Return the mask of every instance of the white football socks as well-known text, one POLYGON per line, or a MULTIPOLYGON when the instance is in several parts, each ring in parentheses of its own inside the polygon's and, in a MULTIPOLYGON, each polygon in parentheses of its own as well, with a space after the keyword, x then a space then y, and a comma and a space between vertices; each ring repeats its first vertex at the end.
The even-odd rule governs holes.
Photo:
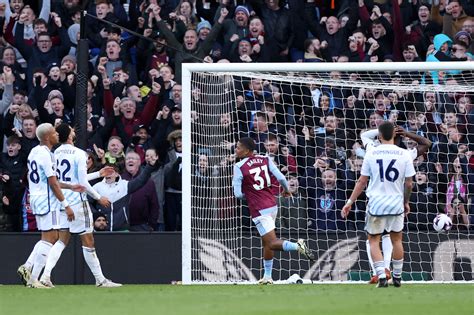
POLYGON ((50 243, 42 240, 38 246, 36 255, 35 255, 33 267, 31 275, 31 282, 38 280, 39 275, 41 272, 46 263, 47 258, 50 250, 52 248, 53 244, 50 243))
POLYGON ((382 249, 384 260, 384 265, 386 269, 390 270, 390 264, 392 259, 393 247, 390 235, 387 234, 382 236, 382 249))
POLYGON ((403 267, 403 259, 399 260, 394 260, 392 261, 393 269, 393 276, 397 278, 401 278, 402 271, 403 267))
POLYGON ((372 275, 374 276, 378 274, 377 273, 374 264, 371 254, 370 248, 370 244, 369 240, 366 240, 366 249, 369 262, 372 271, 372 275))
POLYGON ((41 279, 50 279, 52 269, 55 267, 62 253, 66 246, 65 245, 61 240, 58 240, 52 247, 47 258, 45 268, 42 276, 41 279))
POLYGON ((374 262, 374 266, 376 270, 377 274, 377 275, 379 278, 380 279, 386 278, 385 270, 384 265, 384 261, 376 261, 378 262, 374 262))
POLYGON ((26 268, 31 269, 33 266, 36 254, 37 254, 38 248, 40 244, 43 241, 39 240, 35 245, 32 251, 27 259, 27 260, 24 265, 26 268))
POLYGON ((83 246, 83 255, 85 260, 96 280, 96 283, 100 283, 104 281, 106 279, 105 278, 102 272, 99 260, 96 254, 95 248, 91 248, 83 246))

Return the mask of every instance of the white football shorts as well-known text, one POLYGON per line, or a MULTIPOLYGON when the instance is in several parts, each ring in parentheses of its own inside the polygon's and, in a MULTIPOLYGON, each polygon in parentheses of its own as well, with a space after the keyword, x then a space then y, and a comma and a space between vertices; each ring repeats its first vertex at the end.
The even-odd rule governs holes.
POLYGON ((252 219, 255 224, 260 235, 261 236, 263 236, 269 232, 275 229, 275 221, 277 216, 278 210, 277 206, 273 206, 275 207, 264 209, 259 211, 261 215, 252 219))
POLYGON ((60 227, 60 213, 59 208, 56 208, 56 210, 52 210, 47 213, 48 214, 40 215, 36 215, 35 217, 37 225, 38 230, 41 231, 58 230, 60 227))
POLYGON ((86 201, 80 203, 76 204, 70 206, 74 213, 74 220, 70 222, 67 219, 67 215, 65 210, 61 210, 60 221, 60 229, 69 229, 69 233, 78 234, 93 233, 93 222, 92 213, 88 202, 86 201))
POLYGON ((368 213, 366 215, 366 222, 365 229, 369 234, 373 235, 382 234, 384 231, 389 232, 400 232, 403 230, 404 220, 404 214, 397 215, 393 216, 373 216, 368 213))

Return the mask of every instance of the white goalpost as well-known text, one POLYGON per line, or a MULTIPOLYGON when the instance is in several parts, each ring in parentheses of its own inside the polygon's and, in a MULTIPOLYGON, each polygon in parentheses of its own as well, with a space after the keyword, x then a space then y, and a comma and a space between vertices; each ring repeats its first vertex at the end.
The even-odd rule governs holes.
POLYGON ((276 253, 272 277, 279 283, 291 283, 296 273, 306 283, 359 283, 368 281, 372 274, 366 251, 366 234, 363 227, 367 199, 363 196, 355 202, 348 220, 340 218, 340 211, 351 192, 359 175, 367 141, 377 141, 369 131, 388 119, 400 127, 399 145, 413 152, 416 174, 411 201, 411 212, 406 219, 403 242, 405 251, 403 278, 405 282, 437 283, 441 282, 472 283, 474 266, 474 213, 470 212, 474 198, 474 62, 392 63, 310 63, 182 64, 183 103, 182 108, 183 135, 182 193, 182 284, 210 284, 255 283, 263 274, 261 242, 245 203, 234 198, 232 184, 234 146, 239 137, 250 136, 256 141, 258 154, 269 155, 289 181, 294 198, 279 197, 280 189, 276 180, 272 187, 279 209, 276 225, 277 236, 294 241, 302 237, 317 256, 313 263, 294 253, 276 253), (433 229, 432 221, 438 213, 446 213, 453 221, 452 229, 439 233, 433 229))

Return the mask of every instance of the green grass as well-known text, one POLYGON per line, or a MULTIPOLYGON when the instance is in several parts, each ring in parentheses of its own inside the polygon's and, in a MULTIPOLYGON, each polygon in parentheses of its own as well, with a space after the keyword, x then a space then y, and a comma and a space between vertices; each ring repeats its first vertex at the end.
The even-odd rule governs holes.
POLYGON ((50 290, 28 289, 21 286, 0 286, 0 315, 30 314, 67 315, 82 314, 105 315, 172 314, 198 315, 205 314, 313 314, 361 314, 365 315, 376 314, 386 315, 391 314, 402 315, 409 314, 424 315, 447 314, 451 315, 474 314, 474 284, 458 285, 440 284, 434 285, 406 284, 401 288, 378 289, 368 285, 285 285, 263 286, 252 285, 222 286, 184 286, 162 285, 127 285, 121 288, 111 289, 100 289, 93 286, 59 286, 50 290))

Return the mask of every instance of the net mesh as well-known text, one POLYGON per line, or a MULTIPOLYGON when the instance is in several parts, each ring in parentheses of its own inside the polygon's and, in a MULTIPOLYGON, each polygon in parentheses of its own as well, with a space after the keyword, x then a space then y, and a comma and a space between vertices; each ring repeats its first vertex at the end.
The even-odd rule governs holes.
POLYGON ((363 193, 355 204, 347 221, 339 215, 359 176, 367 141, 376 141, 370 133, 361 135, 364 131, 376 128, 382 121, 390 120, 406 132, 411 132, 432 142, 427 152, 423 154, 423 142, 401 134, 397 144, 414 152, 416 173, 411 201, 411 214, 406 218, 404 242, 405 250, 404 280, 472 280, 472 265, 474 261, 474 238, 470 229, 470 213, 473 176, 471 153, 474 142, 473 77, 471 71, 402 72, 333 72, 200 72, 192 74, 191 126, 192 136, 191 258, 192 282, 235 282, 254 281, 263 275, 261 243, 246 206, 234 198, 232 184, 235 142, 241 137, 249 136, 256 140, 258 153, 270 156, 289 182, 294 198, 281 198, 278 182, 272 178, 273 188, 279 211, 276 223, 278 236, 293 241, 303 237, 316 254, 317 260, 311 263, 293 253, 276 253, 272 278, 284 280, 296 273, 303 278, 320 281, 368 280, 372 273, 365 249, 364 219, 367 199, 363 193), (445 233, 435 232, 431 223, 438 213, 446 213, 454 220, 451 230, 445 233))

